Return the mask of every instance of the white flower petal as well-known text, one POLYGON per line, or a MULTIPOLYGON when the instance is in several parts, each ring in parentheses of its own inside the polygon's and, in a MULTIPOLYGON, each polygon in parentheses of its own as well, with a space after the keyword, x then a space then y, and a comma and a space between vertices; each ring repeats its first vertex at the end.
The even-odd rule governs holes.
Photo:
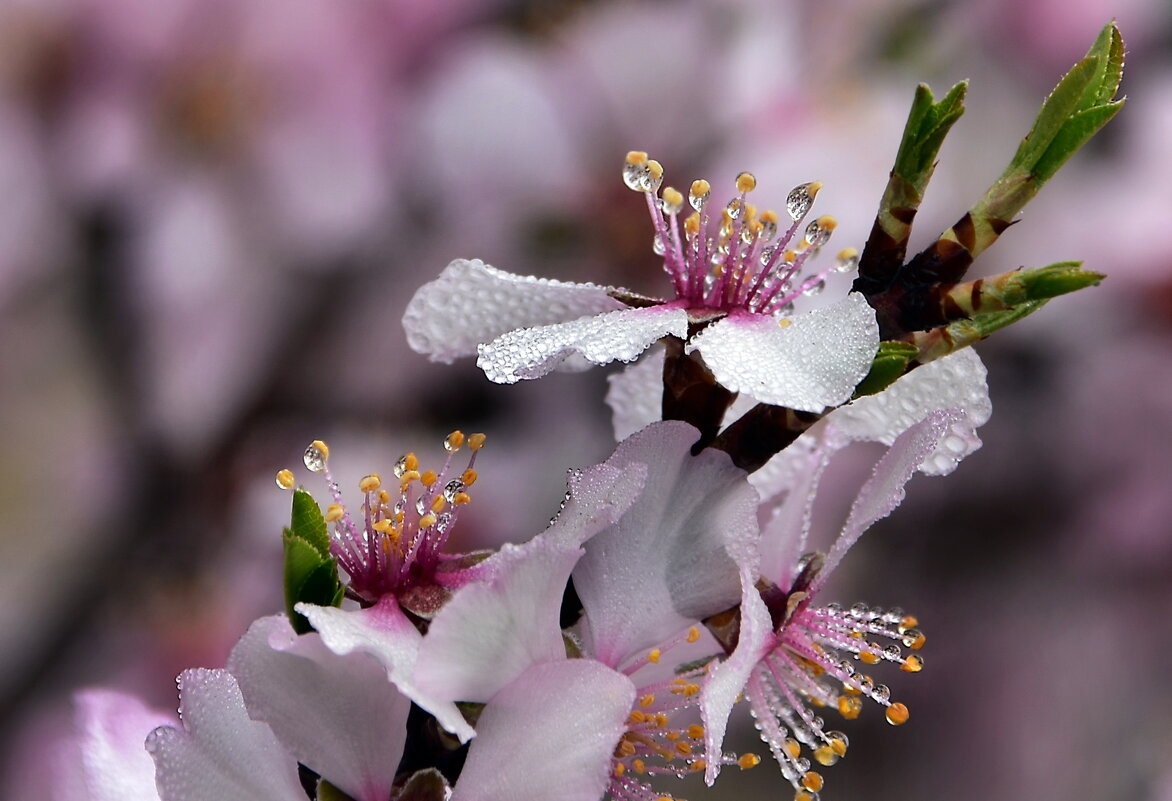
POLYGON ((80 787, 72 788, 76 794, 66 791, 64 796, 89 801, 154 801, 158 799, 155 780, 155 765, 144 748, 146 737, 157 727, 176 723, 175 716, 149 709, 137 698, 116 691, 95 689, 81 692, 75 698, 76 713, 75 718, 76 734, 61 755, 72 763, 59 766, 69 773, 77 772, 80 787))
POLYGON ((473 741, 451 801, 598 801, 606 789, 614 751, 637 693, 630 679, 590 659, 574 659, 536 665, 495 696, 485 708, 478 722, 478 737, 473 741))
POLYGON ((490 560, 495 573, 489 582, 470 584, 459 590, 432 621, 420 649, 414 677, 420 688, 433 696, 458 701, 485 702, 534 664, 565 659, 566 653, 559 622, 560 603, 571 571, 583 552, 578 547, 560 547, 551 541, 536 539, 522 546, 505 544, 490 560))
POLYGON ((608 288, 592 284, 580 284, 511 274, 486 265, 480 260, 457 259, 451 262, 436 279, 420 288, 408 304, 403 320, 408 342, 416 352, 426 354, 434 361, 450 363, 457 357, 475 355, 479 346, 515 329, 568 321, 582 317, 625 308, 624 304, 608 295, 608 288))
POLYGON ((317 632, 298 636, 283 615, 257 619, 232 651, 228 666, 238 682, 251 718, 268 724, 288 751, 298 760, 357 801, 387 801, 406 739, 406 722, 411 702, 387 680, 385 667, 367 654, 351 653, 341 657, 325 646, 317 632))
POLYGON ((860 293, 851 293, 843 300, 830 306, 779 320, 766 316, 735 312, 709 326, 690 340, 689 351, 699 350, 718 381, 730 390, 747 394, 761 402, 814 412, 845 402, 870 368, 879 339, 874 312, 860 293))
POLYGON ((490 380, 499 383, 512 383, 545 375, 569 357, 577 353, 590 363, 601 365, 617 360, 631 362, 657 340, 669 334, 682 337, 687 333, 687 313, 675 304, 641 308, 628 308, 566 322, 511 331, 480 347, 477 363, 490 380))
POLYGON ((345 655, 357 651, 372 655, 384 666, 388 678, 401 692, 434 716, 441 725, 465 742, 476 734, 453 703, 444 699, 437 699, 417 686, 414 679, 415 667, 422 636, 405 616, 393 596, 386 596, 373 607, 353 611, 301 603, 294 608, 306 617, 321 636, 323 643, 336 654, 345 655))
POLYGON ((609 375, 606 402, 612 411, 612 422, 616 441, 621 441, 650 424, 661 419, 663 387, 664 348, 657 346, 649 351, 645 357, 625 368, 620 372, 609 375))
POLYGON ((586 612, 589 653, 610 666, 618 667, 641 649, 652 647, 704 617, 732 606, 740 597, 739 575, 728 549, 757 536, 757 498, 743 471, 733 466, 727 454, 709 448, 692 457, 690 450, 700 434, 691 426, 674 420, 652 425, 621 443, 606 464, 616 468, 639 462, 648 466, 647 482, 639 498, 617 523, 586 541, 586 553, 573 571, 574 584, 586 612))
POLYGON ((904 431, 934 410, 961 408, 966 415, 955 423, 951 432, 925 460, 919 470, 930 475, 943 475, 952 472, 963 458, 979 448, 981 442, 975 430, 990 419, 991 407, 986 380, 987 371, 973 348, 966 348, 913 370, 882 392, 859 399, 833 412, 832 426, 852 440, 879 441, 889 445, 904 431))
POLYGON ((304 801, 305 795, 299 780, 296 760, 284 750, 267 725, 250 719, 235 679, 225 670, 187 670, 179 677, 181 729, 165 725, 150 733, 145 746, 156 762, 157 790, 162 801, 304 801))

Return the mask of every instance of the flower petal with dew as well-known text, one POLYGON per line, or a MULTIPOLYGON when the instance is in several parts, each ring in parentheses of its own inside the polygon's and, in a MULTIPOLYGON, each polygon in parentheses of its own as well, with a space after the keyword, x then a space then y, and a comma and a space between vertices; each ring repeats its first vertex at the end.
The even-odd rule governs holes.
POLYGON ((406 616, 392 596, 386 596, 373 607, 357 610, 346 610, 298 603, 296 610, 306 617, 329 649, 342 656, 356 652, 372 655, 383 667, 387 677, 398 690, 435 717, 441 726, 465 742, 476 734, 451 700, 437 698, 420 689, 415 682, 416 664, 422 635, 406 616))
POLYGON ((289 754, 356 801, 387 801, 406 740, 406 724, 411 702, 388 681, 385 668, 367 654, 351 653, 341 657, 325 646, 317 632, 298 636, 284 615, 257 619, 233 650, 227 666, 235 677, 251 718, 268 724, 289 754))
POLYGON ((185 671, 179 676, 181 728, 163 726, 152 731, 146 741, 147 750, 155 760, 157 788, 161 801, 304 801, 305 793, 300 784, 296 759, 285 751, 267 724, 251 720, 236 682, 227 670, 194 669, 185 671))
POLYGON ((741 595, 737 568, 728 552, 730 541, 757 537, 757 495, 748 483, 745 472, 733 466, 727 454, 708 449, 693 457, 690 450, 700 433, 686 422, 658 422, 624 440, 605 464, 620 469, 637 462, 650 466, 641 496, 619 521, 585 542, 586 553, 574 569, 573 581, 586 613, 586 638, 589 652, 605 663, 617 668, 636 653, 666 639, 704 617, 731 607, 741 595))
MULTIPOLYGON (((873 665, 884 661, 899 665, 904 672, 920 672, 924 660, 916 653, 904 655, 900 646, 916 651, 925 643, 916 621, 899 610, 884 610, 857 604, 846 611, 834 604, 817 608, 811 603, 834 567, 864 531, 895 508, 904 496, 904 486, 961 415, 958 411, 937 411, 901 434, 877 464, 870 479, 864 484, 836 541, 825 558, 815 553, 802 559, 793 579, 774 585, 775 577, 761 571, 767 590, 744 584, 739 638, 730 659, 714 669, 704 688, 702 703, 710 753, 719 754, 725 722, 738 695, 743 694, 761 734, 800 801, 816 799, 823 781, 803 752, 803 745, 818 764, 830 766, 846 753, 848 738, 840 732, 829 730, 812 707, 831 707, 848 720, 859 716, 864 696, 883 706, 888 723, 899 726, 909 718, 905 705, 892 701, 889 688, 855 669, 855 662, 873 665)), ((744 575, 754 575, 757 566, 740 565, 744 575)), ((717 771, 709 768, 706 778, 712 783, 717 771)), ((806 498, 789 501, 806 503, 806 498)))
POLYGON ((720 210, 713 207, 708 181, 694 181, 687 199, 695 213, 680 222, 685 196, 669 186, 661 194, 663 167, 637 150, 628 154, 622 175, 627 186, 645 195, 655 231, 653 247, 662 257, 675 294, 668 301, 644 297, 623 289, 556 282, 507 274, 477 262, 453 261, 437 280, 419 289, 404 318, 412 348, 446 362, 478 342, 478 364, 492 381, 504 383, 539 377, 560 366, 572 369, 619 360, 632 361, 657 339, 668 336, 691 340, 689 350, 699 350, 716 377, 730 389, 755 395, 762 401, 815 412, 842 403, 868 371, 878 343, 878 327, 872 310, 860 296, 818 312, 790 317, 795 299, 820 291, 830 271, 855 269, 856 251, 844 250, 834 264, 812 269, 815 258, 837 225, 832 217, 822 216, 803 226, 821 185, 816 182, 796 186, 785 199, 790 223, 783 232, 776 212, 759 212, 746 199, 757 183, 749 172, 737 176, 737 195, 720 210))

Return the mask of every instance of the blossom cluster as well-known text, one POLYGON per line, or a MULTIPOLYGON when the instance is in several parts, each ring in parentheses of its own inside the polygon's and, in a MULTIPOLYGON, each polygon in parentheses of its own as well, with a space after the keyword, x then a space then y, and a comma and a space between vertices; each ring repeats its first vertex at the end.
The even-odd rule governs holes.
MULTIPOLYGON (((919 94, 905 134, 920 161, 899 160, 868 246, 817 266, 837 222, 827 215, 809 219, 819 183, 800 183, 784 199, 789 222, 748 202, 757 179, 741 172, 729 202, 718 206, 708 180, 693 181, 686 195, 663 184, 663 167, 644 152, 629 152, 621 169, 625 185, 644 196, 674 298, 656 299, 619 288, 510 275, 475 260, 457 260, 415 294, 402 319, 413 348, 441 362, 475 354, 486 377, 501 384, 618 361, 631 363, 610 381, 617 447, 603 463, 569 471, 566 494, 546 529, 524 542, 466 554, 448 550, 463 508, 474 501, 486 436, 452 431, 436 470, 412 452, 358 482, 359 503, 349 505, 330 468, 331 448, 317 439, 303 452, 305 470, 324 479, 331 503, 322 509, 288 468, 277 472, 277 486, 292 493, 292 518, 284 536, 286 612, 254 621, 223 667, 182 673, 178 722, 113 693, 81 695, 79 783, 97 798, 403 801, 511 801, 515 799, 657 801, 673 798, 672 781, 696 773, 712 786, 725 768, 753 769, 762 756, 729 750, 724 737, 735 714, 748 715, 797 801, 817 801, 825 781, 822 772, 850 751, 846 726, 872 704, 895 727, 912 716, 884 679, 925 669, 918 618, 897 608, 823 601, 827 579, 866 530, 897 508, 914 474, 946 475, 981 444, 976 432, 991 414, 983 364, 967 344, 1032 311, 1050 297, 1094 283, 1099 277, 1068 263, 969 284, 961 282, 966 264, 996 238, 1006 200, 994 192, 924 252, 904 264, 910 187, 924 183, 963 87, 935 103, 919 94), (814 511, 821 479, 839 452, 860 441, 885 445, 827 549, 810 544, 828 527, 814 511), (837 302, 804 310, 802 298, 819 293, 830 271, 858 271, 853 291, 837 302)), ((1110 25, 1084 62, 1104 86, 1068 91, 1101 105, 1064 111, 1085 115, 1110 100, 1119 38, 1110 25)))

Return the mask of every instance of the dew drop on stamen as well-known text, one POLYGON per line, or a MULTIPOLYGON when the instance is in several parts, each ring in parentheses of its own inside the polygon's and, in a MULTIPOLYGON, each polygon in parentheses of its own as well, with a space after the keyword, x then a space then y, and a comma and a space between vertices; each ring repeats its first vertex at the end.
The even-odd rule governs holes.
POLYGON ((800 219, 807 214, 813 203, 813 198, 809 192, 810 183, 806 183, 796 187, 789 192, 786 202, 786 209, 791 218, 796 221, 800 219))
POLYGON ((393 473, 395 477, 401 479, 407 470, 407 456, 405 454, 398 459, 393 467, 393 473))
POLYGON ((880 684, 875 686, 872 693, 872 697, 879 702, 884 702, 889 700, 891 696, 891 690, 886 684, 880 684))
POLYGON ((805 232, 805 238, 810 244, 811 249, 820 247, 828 242, 831 235, 832 229, 828 227, 824 227, 818 220, 813 220, 807 226, 805 232))
POLYGON ((826 284, 824 280, 820 280, 806 287, 802 290, 804 295, 808 297, 814 297, 821 293, 825 288, 826 284))
POLYGON ((455 479, 447 482, 443 490, 443 497, 450 503, 454 502, 456 496, 466 490, 466 485, 461 480, 455 479))
POLYGON ((328 456, 328 450, 321 441, 313 441, 306 449, 303 455, 303 460, 306 468, 313 472, 321 472, 325 469, 328 456))
POLYGON ((666 253, 666 245, 664 239, 661 235, 657 234, 653 239, 652 248, 654 253, 661 256, 666 253))

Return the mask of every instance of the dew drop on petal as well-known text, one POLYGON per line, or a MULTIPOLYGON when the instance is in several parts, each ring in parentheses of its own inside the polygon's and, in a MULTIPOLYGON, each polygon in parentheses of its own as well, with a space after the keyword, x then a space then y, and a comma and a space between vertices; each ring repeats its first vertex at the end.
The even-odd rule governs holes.
POLYGON ((824 280, 819 280, 814 283, 802 289, 802 291, 805 296, 812 297, 816 296, 824 290, 826 285, 824 280))

